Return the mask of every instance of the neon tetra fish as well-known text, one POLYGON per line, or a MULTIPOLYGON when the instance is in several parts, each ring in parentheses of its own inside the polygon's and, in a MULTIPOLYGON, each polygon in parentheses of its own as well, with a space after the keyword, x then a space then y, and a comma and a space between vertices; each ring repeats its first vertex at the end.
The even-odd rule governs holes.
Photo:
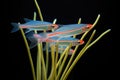
MULTIPOLYGON (((72 45, 76 43, 77 45, 79 41, 82 45, 84 42, 83 40, 78 41, 77 39, 77 41, 73 39, 76 39, 71 37, 72 36, 84 33, 85 32, 91 28, 93 26, 90 24, 71 24, 69 25, 64 25, 53 32, 49 33, 32 34, 34 35, 32 36, 35 38, 32 38, 30 39, 30 37, 28 38, 32 41, 32 40, 35 41, 35 39, 33 39, 36 38, 38 42, 52 42, 53 45, 54 42, 58 42, 64 44, 68 44, 66 45, 70 44, 71 41, 72 43, 72 45)), ((35 45, 38 43, 34 44, 35 45)))
MULTIPOLYGON (((58 53, 60 53, 60 54, 64 52, 64 50, 68 47, 66 46, 64 47, 58 47, 58 53)), ((72 55, 74 51, 73 49, 70 49, 68 53, 68 55, 72 55)))
POLYGON ((52 22, 40 21, 35 21, 31 20, 23 24, 13 23, 11 23, 13 26, 14 27, 11 32, 15 32, 19 30, 19 28, 27 29, 28 30, 24 33, 27 33, 33 30, 41 31, 46 30, 47 31, 48 30, 57 29, 58 27, 58 25, 56 24, 50 23, 52 22))
POLYGON ((56 36, 61 37, 66 37, 76 35, 81 34, 85 32, 91 28, 92 26, 92 24, 70 24, 68 25, 63 25, 59 28, 53 32, 51 33, 49 33, 45 36, 50 37, 56 36))
MULTIPOLYGON (((58 42, 60 44, 58 45, 58 53, 62 53, 67 48, 67 46, 69 46, 71 44, 73 46, 81 45, 84 44, 84 41, 83 40, 80 40, 76 38, 73 38, 73 37, 64 37, 59 39, 59 37, 50 37, 50 38, 43 37, 38 34, 33 34, 33 36, 26 37, 31 41, 30 48, 32 48, 35 47, 39 42, 48 42, 49 45, 48 45, 48 50, 50 52, 51 50, 50 50, 50 46, 55 45, 55 48, 56 48, 56 44, 58 42), (59 39, 59 40, 58 40, 59 39)), ((72 55, 73 52, 75 51, 73 49, 70 49, 69 53, 67 54, 72 55)), ((44 49, 43 50, 45 50, 46 48, 44 47, 44 49)), ((55 49, 55 52, 56 52, 56 49, 55 49)))
POLYGON ((79 35, 89 30, 92 26, 92 24, 70 24, 68 25, 63 25, 53 32, 49 33, 40 33, 39 35, 47 38, 54 37, 59 37, 58 41, 60 38, 73 36, 75 35, 79 35))
MULTIPOLYGON (((60 45, 58 47, 58 53, 60 53, 60 54, 64 52, 64 51, 67 47, 68 46, 70 45, 64 45, 66 46, 60 45)), ((75 50, 71 48, 68 53, 68 55, 72 55, 74 51, 75 50)), ((51 52, 50 45, 48 48, 48 52, 51 52)), ((43 50, 45 51, 46 49, 46 45, 43 50)), ((57 48, 56 46, 55 49, 55 53, 57 49, 57 48)))
POLYGON ((63 46, 66 46, 67 45, 67 46, 70 45, 71 42, 72 46, 76 46, 76 45, 82 45, 84 42, 83 40, 80 40, 76 38, 73 38, 73 37, 64 37, 59 39, 59 37, 51 37, 51 38, 42 37, 42 36, 40 36, 39 34, 33 34, 33 36, 29 36, 29 37, 27 37, 30 41, 32 43, 30 44, 30 48, 32 48, 35 47, 38 43, 40 43, 40 42, 48 42, 50 44, 50 47, 51 45, 56 45, 57 42, 59 42, 59 45, 63 45, 63 46), (58 40, 59 39, 59 40, 58 40))

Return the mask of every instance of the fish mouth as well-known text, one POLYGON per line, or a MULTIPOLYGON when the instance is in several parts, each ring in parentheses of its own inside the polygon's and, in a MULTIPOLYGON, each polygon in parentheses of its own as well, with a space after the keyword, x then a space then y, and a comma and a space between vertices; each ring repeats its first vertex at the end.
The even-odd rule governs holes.
POLYGON ((59 27, 57 24, 52 24, 52 26, 55 30, 56 29, 59 27))
POLYGON ((84 40, 79 40, 80 44, 81 45, 85 43, 84 40))
POLYGON ((85 27, 89 29, 94 25, 90 24, 89 24, 85 27))

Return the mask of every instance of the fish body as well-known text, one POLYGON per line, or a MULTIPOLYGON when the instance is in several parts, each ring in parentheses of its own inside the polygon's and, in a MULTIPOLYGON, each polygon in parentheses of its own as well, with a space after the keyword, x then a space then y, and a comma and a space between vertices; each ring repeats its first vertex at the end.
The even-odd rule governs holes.
POLYGON ((46 33, 32 34, 33 36, 32 37, 34 38, 30 38, 28 39, 32 42, 36 40, 38 43, 41 42, 49 42, 51 45, 55 45, 57 41, 58 43, 59 41, 60 45, 69 45, 71 42, 72 46, 75 46, 79 44, 79 45, 84 43, 84 41, 82 40, 77 39, 72 37, 72 36, 84 33, 85 32, 91 28, 93 26, 90 24, 70 24, 68 25, 63 25, 59 28, 53 32, 47 33, 49 32, 46 33))
POLYGON ((70 45, 71 42, 72 46, 81 45, 85 42, 82 40, 76 39, 78 38, 68 37, 63 37, 59 39, 59 37, 55 36, 57 37, 52 37, 48 38, 41 36, 38 34, 33 34, 33 36, 29 36, 28 39, 30 40, 31 44, 30 46, 31 48, 36 46, 37 44, 38 43, 43 42, 47 42, 51 45, 49 46, 53 45, 57 45, 56 44, 58 41, 59 45, 70 45))
POLYGON ((44 31, 44 30, 48 30, 57 29, 58 27, 58 25, 56 24, 50 23, 52 22, 40 21, 36 21, 33 20, 29 21, 23 24, 13 23, 10 24, 13 25, 14 28, 13 28, 11 32, 15 32, 19 30, 19 28, 26 29, 27 29, 25 33, 27 33, 33 30, 44 31))
MULTIPOLYGON (((58 53, 61 54, 62 54, 67 47, 68 46, 70 45, 63 45, 65 46, 61 45, 58 45, 58 53)), ((69 53, 68 51, 68 55, 72 55, 74 51, 74 49, 70 48, 69 53)), ((48 52, 51 52, 50 46, 48 46, 48 52)), ((56 53, 57 48, 56 45, 54 50, 56 53)), ((46 45, 43 50, 46 51, 46 45)))
POLYGON ((52 33, 48 33, 47 36, 48 37, 58 36, 59 37, 67 37, 76 35, 81 34, 85 32, 91 28, 92 26, 92 24, 71 24, 67 25, 64 25, 53 32, 52 33))

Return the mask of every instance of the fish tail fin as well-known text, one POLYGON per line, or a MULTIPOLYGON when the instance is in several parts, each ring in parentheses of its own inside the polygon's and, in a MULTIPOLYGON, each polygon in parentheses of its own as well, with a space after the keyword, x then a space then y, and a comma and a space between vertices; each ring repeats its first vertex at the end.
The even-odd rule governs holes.
POLYGON ((38 41, 33 35, 35 34, 35 33, 31 31, 32 32, 30 32, 26 34, 26 38, 30 41, 30 46, 29 44, 30 48, 30 49, 35 47, 36 45, 37 47, 38 41))
POLYGON ((33 37, 28 37, 29 42, 30 40, 30 46, 29 44, 31 50, 33 48, 36 46, 37 46, 38 42, 37 39, 32 36, 33 37))
POLYGON ((33 34, 36 34, 32 31, 28 33, 25 33, 25 34, 27 38, 32 37, 33 37, 33 34))
POLYGON ((19 24, 17 23, 12 23, 10 24, 14 27, 13 28, 11 32, 11 33, 15 32, 19 30, 19 24))

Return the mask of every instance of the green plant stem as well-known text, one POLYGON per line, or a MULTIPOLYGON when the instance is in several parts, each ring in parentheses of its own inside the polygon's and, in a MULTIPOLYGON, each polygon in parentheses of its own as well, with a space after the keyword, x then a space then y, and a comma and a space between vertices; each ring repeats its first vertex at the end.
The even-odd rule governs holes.
POLYGON ((42 47, 42 43, 41 41, 38 45, 38 49, 37 62, 37 66, 36 70, 37 74, 37 80, 41 80, 42 77, 42 80, 43 80, 44 77, 44 80, 47 80, 47 76, 46 72, 44 59, 42 47), (43 73, 44 74, 42 74, 42 73, 43 73), (42 76, 43 75, 43 78, 42 76))
MULTIPOLYGON (((81 18, 79 18, 78 23, 79 25, 81 22, 81 18)), ((75 35, 72 37, 75 38, 77 36, 75 35)))
MULTIPOLYGON (((46 70, 48 66, 48 43, 46 41, 46 70)), ((51 52, 52 60, 52 67, 53 68, 53 52, 52 51, 54 51, 54 49, 50 48, 52 49, 51 52)), ((49 80, 51 78, 53 70, 52 69, 49 77, 49 80)), ((55 24, 57 20, 58 19, 54 19, 53 24, 55 24)), ((56 59, 55 57, 55 61, 56 63, 56 59)), ((54 69, 55 72, 56 75, 56 71, 54 69)), ((54 31, 53 29, 52 31, 54 31)), ((45 32, 45 31, 44 30, 44 32, 45 32)), ((58 53, 57 52, 57 54, 58 54, 58 53)), ((57 57, 57 56, 56 55, 56 57, 57 57)))
POLYGON ((36 6, 39 14, 39 16, 41 20, 42 22, 43 20, 43 18, 40 7, 38 4, 37 0, 34 0, 36 6))
POLYGON ((40 44, 41 48, 40 47, 41 51, 41 55, 42 59, 41 57, 42 61, 41 59, 42 63, 42 70, 44 71, 42 71, 44 79, 41 80, 47 80, 47 77, 46 72, 44 59, 42 47, 42 43, 40 44))
POLYGON ((60 72, 60 67, 61 67, 62 61, 65 54, 64 52, 62 54, 61 53, 59 59, 61 58, 61 60, 59 60, 59 64, 57 68, 57 64, 58 62, 56 64, 57 75, 56 76, 58 75, 58 72, 60 72), (62 56, 62 59, 61 56, 62 56), (64 54, 64 55, 63 54, 64 54), (63 55, 63 56, 62 56, 63 55))
POLYGON ((70 52, 71 45, 71 43, 68 47, 67 52, 66 50, 65 56, 61 64, 60 69, 58 72, 58 74, 55 80, 59 80, 59 78, 62 72, 62 70, 65 64, 65 62, 68 56, 69 50, 70 52))
POLYGON ((40 49, 41 47, 39 43, 37 47, 38 47, 38 49, 37 60, 36 73, 37 80, 41 80, 42 75, 41 72, 42 72, 41 67, 41 53, 40 49))
POLYGON ((37 68, 39 69, 41 66, 41 70, 38 71, 41 76, 39 77, 39 75, 37 76, 41 79, 42 77, 42 80, 47 80, 46 74, 45 65, 44 59, 42 46, 42 42, 41 41, 38 45, 38 49, 39 55, 37 58, 39 59, 37 60, 41 60, 37 62, 40 62, 36 64, 41 65, 37 68))
POLYGON ((51 48, 51 57, 52 61, 51 72, 48 78, 48 80, 54 80, 54 76, 55 72, 54 74, 55 70, 54 72, 55 68, 55 61, 54 56, 55 58, 54 51, 55 53, 54 48, 56 46, 52 45, 51 48))
POLYGON ((27 50, 30 63, 32 71, 33 79, 33 80, 37 80, 36 79, 35 73, 34 66, 31 54, 29 46, 26 38, 24 34, 24 32, 21 27, 20 30, 22 34, 24 40, 27 50))
POLYGON ((61 54, 59 59, 56 65, 56 69, 57 69, 61 62, 65 54, 69 47, 67 48, 66 48, 62 54, 61 54))
MULTIPOLYGON (((46 80, 47 78, 47 74, 45 73, 47 73, 45 69, 45 66, 43 53, 41 50, 42 60, 43 68, 42 66, 43 70, 44 78, 46 80)), ((38 4, 37 0, 34 0, 36 6, 39 14, 40 20, 43 21, 43 18, 40 7, 38 4)), ((42 46, 42 43, 39 44, 42 46)), ((43 47, 39 48, 39 49, 43 49, 41 48, 43 47)), ((45 30, 44 32, 46 32, 45 30)), ((39 45, 38 44, 38 46, 39 46, 39 45)))
POLYGON ((87 31, 82 35, 81 40, 83 40, 88 33, 93 29, 98 22, 99 18, 100 18, 100 14, 99 13, 95 21, 92 26, 92 28, 87 31))
POLYGON ((66 73, 66 74, 63 79, 64 80, 66 80, 67 77, 75 65, 85 52, 87 49, 88 51, 88 47, 89 48, 94 44, 106 34, 111 30, 109 29, 104 32, 95 40, 90 44, 89 44, 93 37, 95 33, 95 31, 93 31, 93 33, 88 41, 84 47, 80 52, 76 58, 73 63, 70 67, 66 73))
MULTIPOLYGON (((41 67, 42 67, 41 64, 41 49, 40 51, 41 47, 40 44, 37 44, 37 50, 38 48, 37 52, 38 50, 37 54, 36 67, 36 78, 37 80, 41 80, 42 76, 41 78, 42 73, 41 75, 42 70, 41 67)), ((36 21, 36 12, 34 12, 34 15, 33 20, 36 21)), ((34 31, 37 35, 37 30, 35 30, 34 31)))
POLYGON ((70 65, 72 62, 76 52, 79 46, 77 46, 76 45, 75 50, 70 58, 70 59, 62 75, 60 79, 61 80, 63 80, 63 78, 66 72, 70 66, 70 65))
POLYGON ((73 62, 68 70, 63 78, 63 80, 67 80, 66 79, 75 65, 84 53, 86 50, 85 49, 88 44, 89 44, 93 37, 96 31, 93 31, 92 35, 91 36, 86 44, 82 49, 78 55, 73 62))
MULTIPOLYGON (((72 56, 71 56, 69 61, 60 79, 61 80, 63 80, 63 78, 70 65, 74 57, 77 50, 79 46, 77 45, 75 48, 74 52, 73 52, 72 56)), ((79 25, 81 22, 81 18, 79 18, 78 23, 79 25)), ((72 36, 75 38, 76 38, 76 35, 72 36)))
POLYGON ((56 79, 57 72, 57 68, 56 67, 58 59, 58 47, 59 43, 57 42, 56 46, 55 50, 56 49, 55 62, 55 77, 56 79))
POLYGON ((48 42, 46 42, 46 77, 48 73, 48 68, 49 60, 48 62, 49 58, 48 47, 48 42))
POLYGON ((107 29, 109 30, 104 31, 99 37, 89 44, 86 48, 87 49, 91 47, 93 45, 99 40, 106 34, 111 31, 111 29, 107 29))
POLYGON ((36 21, 36 12, 34 12, 33 20, 36 21))
POLYGON ((78 19, 78 24, 82 23, 81 22, 81 18, 78 19))

